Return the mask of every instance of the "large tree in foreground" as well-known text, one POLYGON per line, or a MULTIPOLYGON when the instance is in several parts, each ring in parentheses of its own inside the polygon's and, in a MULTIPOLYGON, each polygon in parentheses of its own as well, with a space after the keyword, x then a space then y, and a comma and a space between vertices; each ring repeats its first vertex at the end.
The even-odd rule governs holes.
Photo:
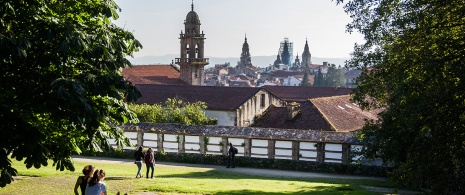
POLYGON ((122 100, 125 98, 130 101, 140 97, 140 92, 123 79, 120 74, 121 69, 132 66, 125 58, 141 47, 140 43, 128 32, 111 23, 111 19, 117 19, 118 6, 111 0, 73 0, 69 1, 49 0, 4 0, 0 5, 0 168, 0 187, 11 182, 11 176, 16 174, 16 170, 11 166, 10 156, 17 160, 23 160, 28 168, 46 166, 49 159, 53 159, 53 165, 60 170, 68 169, 74 170, 71 155, 84 149, 98 150, 102 147, 108 148, 107 138, 114 138, 120 143, 128 143, 123 132, 115 126, 135 119, 122 100))
POLYGON ((357 30, 365 36, 366 43, 356 46, 349 64, 365 70, 357 81, 359 85, 355 91, 355 100, 365 108, 382 107, 386 109, 380 116, 380 120, 369 124, 361 131, 361 138, 368 144, 364 151, 368 157, 381 157, 386 163, 390 163, 394 168, 390 175, 397 182, 413 186, 431 189, 433 193, 444 194, 465 194, 465 3, 461 0, 444 1, 440 0, 350 0, 344 3, 346 12, 350 14, 353 20, 348 26, 349 31, 357 30))

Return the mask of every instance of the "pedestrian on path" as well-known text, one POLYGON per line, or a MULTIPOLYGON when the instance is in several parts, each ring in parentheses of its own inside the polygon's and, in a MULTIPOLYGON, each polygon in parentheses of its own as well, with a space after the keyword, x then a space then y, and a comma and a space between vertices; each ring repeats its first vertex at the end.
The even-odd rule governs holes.
POLYGON ((154 155, 152 148, 149 148, 146 153, 144 157, 144 160, 146 164, 146 177, 148 180, 149 173, 149 169, 151 169, 151 179, 153 179, 154 170, 154 166, 155 162, 154 155))
POLYGON ((228 163, 227 168, 235 168, 235 156, 238 152, 237 148, 235 148, 232 144, 231 142, 230 145, 228 152, 228 163))
POLYGON ((138 169, 136 176, 136 178, 141 178, 142 176, 141 174, 142 162, 144 158, 144 153, 143 155, 142 148, 143 150, 142 146, 139 146, 138 150, 135 153, 135 164, 137 165, 138 169))

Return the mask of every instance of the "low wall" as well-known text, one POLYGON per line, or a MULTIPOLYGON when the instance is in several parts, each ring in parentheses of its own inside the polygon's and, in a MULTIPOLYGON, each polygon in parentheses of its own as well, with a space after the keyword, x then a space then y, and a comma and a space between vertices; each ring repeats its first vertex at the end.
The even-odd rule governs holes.
MULTIPOLYGON (((155 151, 186 153, 227 155, 230 142, 239 150, 238 156, 275 159, 287 159, 320 162, 346 163, 351 160, 350 153, 351 149, 362 146, 354 138, 354 133, 350 132, 337 132, 305 130, 274 129, 270 128, 237 127, 229 126, 202 126, 175 124, 140 123, 135 125, 126 125, 122 126, 126 135, 134 146, 152 147, 155 151)), ((132 149, 135 147, 127 147, 124 149, 132 149)))

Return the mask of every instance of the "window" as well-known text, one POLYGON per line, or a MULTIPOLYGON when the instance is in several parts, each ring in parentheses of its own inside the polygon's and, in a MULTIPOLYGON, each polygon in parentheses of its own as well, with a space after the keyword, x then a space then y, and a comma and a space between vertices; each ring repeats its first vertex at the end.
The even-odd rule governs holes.
POLYGON ((261 107, 265 107, 265 94, 261 94, 260 101, 260 105, 261 107))

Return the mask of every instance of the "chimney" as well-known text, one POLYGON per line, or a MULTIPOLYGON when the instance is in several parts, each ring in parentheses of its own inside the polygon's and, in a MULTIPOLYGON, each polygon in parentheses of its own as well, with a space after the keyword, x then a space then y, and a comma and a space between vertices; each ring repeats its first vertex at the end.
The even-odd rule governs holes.
POLYGON ((293 120, 296 116, 300 114, 300 104, 296 102, 291 102, 293 103, 290 103, 286 105, 287 107, 287 120, 293 120))

